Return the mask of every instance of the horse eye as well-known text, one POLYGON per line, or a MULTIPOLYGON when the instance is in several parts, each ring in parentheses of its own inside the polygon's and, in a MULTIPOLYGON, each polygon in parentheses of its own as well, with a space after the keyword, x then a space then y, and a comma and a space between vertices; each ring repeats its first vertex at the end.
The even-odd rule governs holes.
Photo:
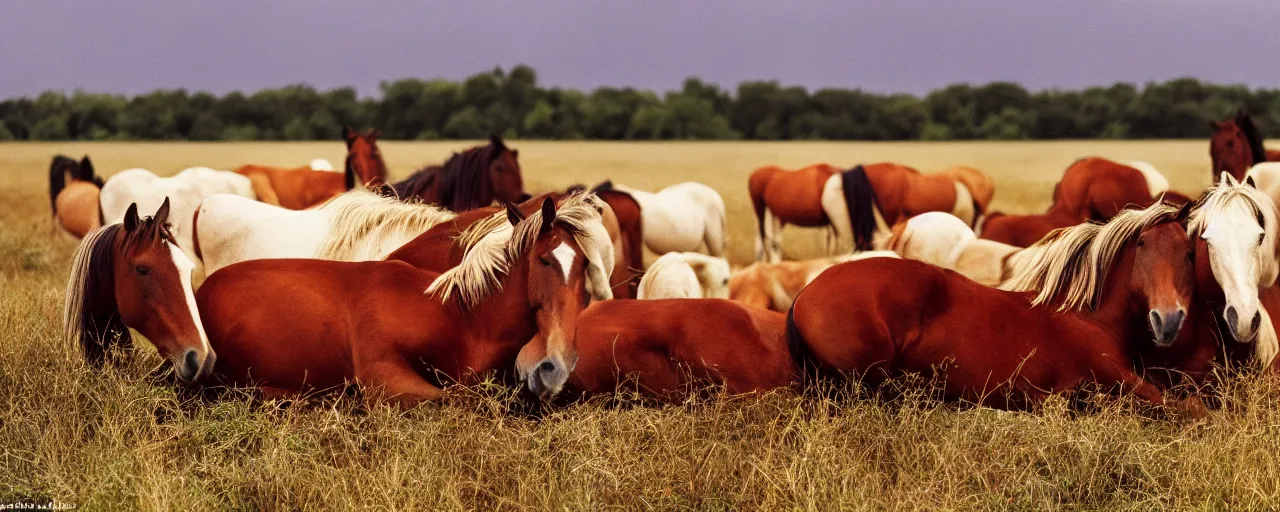
POLYGON ((1140 238, 1137 242, 1136 244, 1139 248, 1140 247, 1144 246, 1144 240, 1140 238))
POLYGON ((546 266, 551 266, 552 262, 550 258, 546 256, 544 256, 539 258, 541 265, 546 266))
POLYGON ((139 265, 134 268, 136 273, 141 276, 145 276, 149 274, 151 270, 149 266, 143 265, 139 265))

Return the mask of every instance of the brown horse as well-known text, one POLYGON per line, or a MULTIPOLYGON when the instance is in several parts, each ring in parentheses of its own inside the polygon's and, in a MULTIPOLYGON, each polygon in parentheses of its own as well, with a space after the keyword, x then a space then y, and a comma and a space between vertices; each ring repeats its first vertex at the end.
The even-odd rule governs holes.
MULTIPOLYGON (((250 164, 239 167, 234 172, 249 178, 259 200, 265 203, 295 210, 306 209, 324 202, 356 186, 385 179, 385 166, 355 166, 354 162, 363 162, 363 159, 353 158, 352 153, 357 152, 356 145, 363 139, 356 131, 344 126, 344 135, 349 151, 344 172, 340 173, 324 170, 315 170, 310 167, 282 168, 250 164), (362 171, 369 174, 355 174, 362 171)), ((362 137, 370 141, 377 138, 378 132, 374 131, 362 137)))
POLYGON ((954 167, 940 173, 922 174, 911 168, 890 162, 857 166, 843 173, 830 165, 818 164, 792 172, 773 166, 761 167, 751 174, 748 185, 758 223, 757 260, 781 261, 780 231, 787 224, 806 226, 830 226, 834 237, 828 238, 828 253, 840 239, 852 239, 855 250, 869 250, 888 237, 889 226, 917 214, 929 211, 943 211, 955 214, 971 225, 981 217, 994 193, 992 182, 984 173, 969 167, 954 167))
MULTIPOLYGON (((949 271, 910 260, 875 258, 840 265, 826 271, 800 294, 787 317, 787 338, 797 363, 818 368, 818 375, 833 370, 853 373, 871 383, 902 372, 943 375, 945 397, 1000 408, 1033 408, 1049 395, 1071 391, 1090 381, 1111 389, 1120 388, 1156 405, 1168 403, 1161 389, 1135 372, 1136 354, 1153 340, 1158 347, 1175 344, 1192 301, 1194 247, 1181 222, 1189 210, 1156 205, 1118 217, 1106 226, 1085 225, 1060 232, 1042 265, 1031 266, 1019 277, 1028 289, 1040 288, 1039 296, 988 288, 949 271), (1046 302, 1059 304, 1058 308, 1045 307, 1046 302)), ((1204 412, 1198 401, 1176 404, 1197 415, 1204 412)))
MULTIPOLYGON (((612 393, 632 377, 642 392, 659 398, 676 399, 693 387, 704 384, 723 385, 728 393, 739 394, 787 386, 795 381, 796 373, 784 338, 784 316, 780 313, 742 305, 723 299, 668 299, 664 300, 613 300, 594 303, 579 316, 576 336, 568 340, 568 346, 554 348, 541 333, 522 349, 516 363, 524 367, 545 358, 549 350, 559 349, 577 353, 577 360, 566 387, 571 394, 612 393)), ((528 379, 529 390, 543 399, 553 398, 559 388, 535 379, 528 379)))
POLYGON ((52 213, 58 224, 68 233, 80 239, 102 225, 102 216, 99 204, 100 191, 103 185, 103 180, 96 176, 92 163, 86 154, 78 164, 74 159, 61 155, 53 157, 49 172, 49 191, 52 213))
POLYGON ((154 345, 161 356, 171 361, 180 380, 189 382, 199 379, 212 369, 215 358, 197 313, 191 285, 191 275, 194 265, 178 247, 168 228, 169 203, 167 197, 154 216, 139 219, 136 204, 128 207, 123 224, 112 224, 93 231, 84 238, 74 257, 64 310, 64 335, 69 344, 78 345, 90 363, 101 364, 112 346, 132 346, 131 328, 139 332, 154 345))
POLYGON ((1158 171, 1143 163, 1128 165, 1098 157, 1088 157, 1076 161, 1069 166, 1054 190, 1053 203, 1044 214, 1014 215, 993 212, 979 224, 978 235, 982 238, 1020 247, 1027 247, 1055 229, 1075 225, 1089 220, 1105 222, 1128 206, 1146 207, 1158 201, 1162 196, 1172 198, 1177 204, 1186 203, 1187 197, 1168 190, 1168 183, 1158 171))
POLYGON ((1213 131, 1210 142, 1210 155, 1212 162, 1212 180, 1216 184, 1221 173, 1225 171, 1239 181, 1243 180, 1248 169, 1258 163, 1268 161, 1280 161, 1280 151, 1265 149, 1262 136, 1249 114, 1240 108, 1233 118, 1210 123, 1213 131))
POLYGON ((522 172, 518 160, 518 150, 509 149, 499 136, 490 136, 489 144, 468 149, 460 153, 455 153, 441 166, 430 166, 420 170, 392 186, 398 196, 403 200, 417 198, 432 204, 438 204, 455 212, 462 212, 476 208, 489 206, 496 201, 517 202, 527 199, 523 186, 522 172))
POLYGON ((364 134, 344 126, 344 137, 348 152, 344 165, 344 173, 345 185, 348 190, 357 187, 354 179, 359 178, 363 186, 371 188, 380 186, 386 182, 388 173, 385 162, 377 145, 377 140, 381 135, 381 130, 373 129, 364 134))
MULTIPOLYGON (((529 217, 509 206, 499 224, 484 220, 460 235, 467 250, 461 264, 439 275, 399 261, 350 263, 315 260, 251 260, 226 267, 207 279, 196 297, 219 357, 214 372, 224 383, 259 386, 270 395, 337 389, 351 380, 359 384, 371 400, 385 400, 405 406, 438 398, 446 382, 465 381, 493 371, 508 372, 520 348, 537 332, 547 333, 555 347, 574 335, 578 313, 587 305, 590 290, 607 290, 607 283, 592 284, 586 255, 609 241, 598 238, 600 214, 583 196, 568 199, 559 211, 549 198, 529 217)), ((553 349, 545 358, 517 371, 551 383, 562 383, 573 363, 572 355, 553 349)))

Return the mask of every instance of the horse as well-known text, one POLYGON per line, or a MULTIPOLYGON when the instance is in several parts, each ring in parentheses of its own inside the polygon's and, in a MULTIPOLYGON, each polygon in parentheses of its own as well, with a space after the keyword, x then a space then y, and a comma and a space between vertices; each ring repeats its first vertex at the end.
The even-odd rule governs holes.
POLYGON ((377 140, 383 133, 377 129, 373 129, 364 134, 345 126, 343 134, 348 152, 344 162, 344 176, 346 189, 378 187, 386 183, 388 171, 380 150, 377 145, 377 140), (353 180, 357 178, 361 181, 357 184, 353 180))
POLYGON ((596 187, 599 190, 614 190, 624 192, 633 198, 640 206, 643 228, 644 245, 659 256, 671 252, 702 252, 714 257, 723 257, 726 240, 726 209, 722 198, 715 190, 701 183, 685 182, 672 185, 655 192, 642 191, 609 180, 596 187))
POLYGON ((92 163, 86 154, 78 164, 74 159, 61 155, 53 157, 49 172, 49 194, 53 216, 58 225, 66 232, 79 239, 102 225, 102 216, 99 206, 99 198, 103 180, 96 176, 92 163))
POLYGON ((160 177, 145 169, 135 168, 116 173, 107 179, 100 193, 100 204, 104 224, 122 223, 129 205, 136 203, 143 212, 157 208, 167 198, 172 204, 171 218, 175 220, 172 233, 180 248, 191 258, 195 258, 193 235, 193 215, 203 200, 215 194, 232 194, 252 199, 257 199, 250 179, 232 172, 215 170, 205 167, 191 167, 171 177, 160 177))
POLYGON ((819 378, 833 371, 850 372, 872 384, 902 372, 942 376, 944 397, 1000 409, 1035 408, 1049 395, 1071 391, 1090 381, 1111 389, 1121 388, 1154 405, 1173 405, 1180 411, 1202 416, 1204 407, 1197 401, 1175 401, 1135 371, 1135 350, 1144 345, 1173 346, 1192 307, 1194 246, 1182 224, 1190 209, 1156 204, 1145 209, 1126 211, 1104 226, 1086 224, 1059 231, 1041 265, 1028 267, 1008 285, 1010 290, 1039 290, 1038 294, 1001 290, 984 286, 952 272, 914 261, 876 258, 833 266, 802 291, 787 314, 786 335, 793 357, 806 374, 819 378))
POLYGON ((990 240, 978 239, 971 228, 961 220, 946 212, 926 212, 895 225, 892 230, 893 234, 888 243, 889 248, 903 258, 918 261, 946 269, 953 270, 981 284, 989 286, 997 286, 1011 276, 1014 265, 1011 260, 1022 248, 990 240))
POLYGON ((558 209, 550 198, 544 200, 539 211, 527 216, 508 205, 503 226, 485 222, 485 232, 466 233, 466 253, 461 264, 441 274, 423 270, 401 261, 353 262, 278 259, 245 261, 212 274, 196 295, 212 344, 219 355, 213 374, 222 384, 255 385, 271 396, 338 389, 351 380, 357 383, 369 402, 388 402, 404 407, 439 398, 446 382, 464 382, 489 372, 509 370, 522 346, 539 331, 550 339, 544 358, 515 364, 519 374, 551 387, 561 387, 576 359, 564 341, 573 337, 577 318, 594 290, 608 295, 608 282, 588 283, 598 278, 588 270, 588 254, 609 241, 597 237, 600 214, 583 196, 574 196, 558 209))
POLYGON ((1021 247, 1027 247, 1054 229, 1066 227, 1090 220, 1105 222, 1127 206, 1145 207, 1163 199, 1173 199, 1179 204, 1189 201, 1186 197, 1169 190, 1169 182, 1157 169, 1145 162, 1117 162, 1099 157, 1086 157, 1073 162, 1064 172, 1063 177, 1055 186, 1052 205, 1044 214, 1020 215, 991 214, 978 225, 976 231, 981 238, 1021 247))
POLYGON ((795 296, 811 281, 828 268, 839 263, 872 257, 900 257, 896 253, 889 251, 867 251, 857 254, 796 261, 783 261, 775 263, 763 262, 755 262, 748 266, 734 271, 729 280, 730 299, 741 304, 781 312, 788 311, 795 296))
POLYGON ((205 276, 235 263, 256 259, 309 258, 339 261, 361 261, 380 260, 434 226, 453 219, 456 215, 437 206, 404 202, 381 196, 364 188, 355 188, 309 210, 292 210, 229 194, 216 194, 204 200, 195 213, 193 234, 195 254, 205 276))
POLYGON ((1250 116, 1243 109, 1239 109, 1233 118, 1209 123, 1212 131, 1209 151, 1212 163, 1211 176, 1216 185, 1221 173, 1226 172, 1238 181, 1242 181, 1248 169, 1252 166, 1263 162, 1280 160, 1280 151, 1265 149, 1263 142, 1263 137, 1250 116))
POLYGON ((807 167, 793 173, 773 166, 756 169, 749 179, 749 188, 759 224, 758 260, 781 261, 780 232, 786 223, 807 226, 829 226, 828 253, 832 252, 840 240, 852 240, 855 252, 882 247, 892 225, 911 216, 928 211, 948 211, 972 224, 982 217, 995 191, 990 178, 980 171, 969 167, 955 167, 939 173, 923 174, 910 167, 891 163, 877 163, 857 166, 843 173, 826 164, 807 167))
MULTIPOLYGON (((255 196, 264 203, 294 210, 306 209, 326 201, 358 185, 385 180, 385 167, 381 168, 382 175, 378 175, 375 167, 353 167, 353 141, 362 140, 360 135, 348 127, 343 128, 349 152, 343 174, 333 172, 331 164, 325 171, 312 167, 282 168, 252 164, 243 165, 233 171, 250 179, 255 196), (360 170, 370 174, 356 174, 360 170)), ((371 139, 378 135, 375 131, 366 136, 371 139)))
POLYGON ((671 252, 663 255, 656 260, 645 273, 639 284, 638 299, 709 298, 729 298, 730 267, 725 259, 692 252, 671 252))
POLYGON ((490 206, 494 201, 519 202, 527 198, 524 191, 522 173, 518 160, 518 150, 509 149, 500 137, 492 135, 487 145, 473 147, 460 153, 455 153, 441 166, 429 166, 392 185, 397 196, 404 200, 417 198, 429 203, 437 204, 455 212, 462 212, 476 208, 490 206))
POLYGON ((1259 289, 1274 285, 1280 272, 1280 262, 1276 261, 1280 238, 1277 234, 1277 215, 1275 203, 1270 197, 1258 190, 1252 177, 1246 177, 1244 183, 1238 182, 1229 173, 1223 172, 1218 183, 1207 192, 1190 218, 1187 232, 1205 242, 1209 261, 1215 281, 1221 288, 1225 305, 1222 316, 1232 337, 1241 342, 1253 342, 1264 322, 1259 294, 1259 289))
POLYGON ((74 255, 63 311, 64 340, 71 346, 78 346, 88 362, 99 367, 114 347, 132 347, 131 329, 135 329, 154 345, 160 355, 172 363, 178 378, 185 382, 193 382, 207 375, 216 360, 197 310, 191 284, 193 264, 177 246, 167 224, 170 216, 170 203, 166 198, 152 216, 140 219, 137 205, 131 205, 123 217, 123 222, 100 227, 85 236, 74 255))
MULTIPOLYGON (((594 303, 580 314, 575 336, 566 340, 577 356, 564 393, 577 396, 615 392, 632 378, 639 391, 659 399, 677 399, 693 386, 709 383, 723 386, 728 393, 741 394, 788 386, 796 382, 796 372, 785 343, 783 314, 747 306, 722 299, 666 299, 662 300, 614 300, 594 303)), ((520 352, 517 361, 537 361, 547 352, 550 341, 544 332, 540 332, 520 352)), ((559 389, 530 381, 530 390, 543 400, 553 399, 559 389)))

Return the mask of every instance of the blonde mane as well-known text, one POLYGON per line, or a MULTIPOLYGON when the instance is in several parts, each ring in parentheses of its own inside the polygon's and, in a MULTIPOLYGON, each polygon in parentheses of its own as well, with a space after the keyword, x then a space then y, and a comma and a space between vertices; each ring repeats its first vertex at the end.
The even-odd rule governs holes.
POLYGON ((1122 211, 1106 224, 1088 223, 1056 230, 1034 245, 1009 257, 1011 277, 1001 285, 1001 289, 1012 291, 1039 291, 1032 302, 1033 306, 1044 304, 1059 296, 1063 298, 1058 311, 1096 307, 1111 266, 1122 248, 1145 229, 1174 215, 1178 209, 1162 203, 1157 203, 1147 208, 1122 211))
POLYGON ((1252 185, 1230 182, 1223 180, 1208 189, 1188 219, 1187 233, 1194 238, 1203 234, 1211 220, 1220 216, 1236 215, 1260 219, 1264 233, 1258 263, 1262 273, 1261 285, 1270 286, 1280 274, 1280 261, 1276 261, 1280 239, 1277 235, 1277 223, 1276 206, 1272 199, 1252 185))
POLYGON ((332 226, 322 242, 317 253, 319 259, 346 261, 376 257, 379 255, 364 255, 357 259, 359 250, 380 245, 370 241, 380 241, 392 238, 411 238, 443 222, 453 219, 457 214, 436 206, 419 203, 405 203, 393 198, 383 197, 373 192, 357 188, 336 197, 321 208, 333 211, 332 226))
MULTIPOLYGON (((424 293, 437 295, 443 303, 456 295, 463 307, 470 308, 477 305, 491 294, 501 289, 501 278, 507 274, 512 266, 520 261, 536 242, 543 221, 541 210, 536 211, 512 227, 503 209, 496 213, 473 224, 457 236, 456 243, 464 248, 464 255, 460 264, 437 277, 424 293)), ((600 265, 598 255, 604 245, 612 245, 606 234, 601 240, 599 235, 604 232, 600 214, 600 203, 594 194, 579 193, 568 196, 557 207, 555 223, 569 232, 581 251, 586 255, 590 265, 600 265)))

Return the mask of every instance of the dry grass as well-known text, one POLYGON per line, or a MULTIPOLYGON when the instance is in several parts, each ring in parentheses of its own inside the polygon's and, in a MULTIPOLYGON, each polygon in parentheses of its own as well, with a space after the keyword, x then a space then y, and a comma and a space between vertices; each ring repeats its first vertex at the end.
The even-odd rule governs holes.
MULTIPOLYGON (((598 400, 530 415, 497 386, 452 390, 446 403, 402 413, 387 409, 366 410, 345 398, 311 404, 257 403, 236 395, 215 401, 189 397, 147 377, 160 360, 145 348, 125 367, 94 374, 58 343, 59 313, 73 241, 55 234, 48 219, 45 173, 53 153, 90 154, 101 171, 141 165, 166 174, 192 164, 228 167, 247 161, 296 165, 318 155, 340 164, 342 144, 77 144, 0 144, 0 401, 0 502, 53 500, 87 509, 588 509, 1227 509, 1280 508, 1280 414, 1273 380, 1254 378, 1222 392, 1228 405, 1197 424, 1143 418, 1127 400, 1105 401, 1091 414, 1070 413, 1058 400, 1036 415, 937 405, 920 392, 891 400, 801 397, 785 390, 757 398, 713 397, 665 407, 642 406, 629 400, 598 400)), ((1042 209, 1058 172, 1077 157, 1091 154, 1148 160, 1166 172, 1176 188, 1190 193, 1208 182, 1206 143, 1186 142, 946 143, 518 143, 531 190, 611 177, 644 188, 695 178, 721 190, 730 209, 731 256, 740 263, 751 257, 753 226, 745 193, 745 175, 755 166, 771 162, 794 166, 825 159, 839 164, 892 159, 927 170, 962 162, 991 171, 998 181, 997 208, 1018 211, 1042 209)), ((465 144, 454 143, 383 143, 389 166, 398 177, 465 144)), ((795 229, 793 256, 818 250, 821 238, 795 229)))

